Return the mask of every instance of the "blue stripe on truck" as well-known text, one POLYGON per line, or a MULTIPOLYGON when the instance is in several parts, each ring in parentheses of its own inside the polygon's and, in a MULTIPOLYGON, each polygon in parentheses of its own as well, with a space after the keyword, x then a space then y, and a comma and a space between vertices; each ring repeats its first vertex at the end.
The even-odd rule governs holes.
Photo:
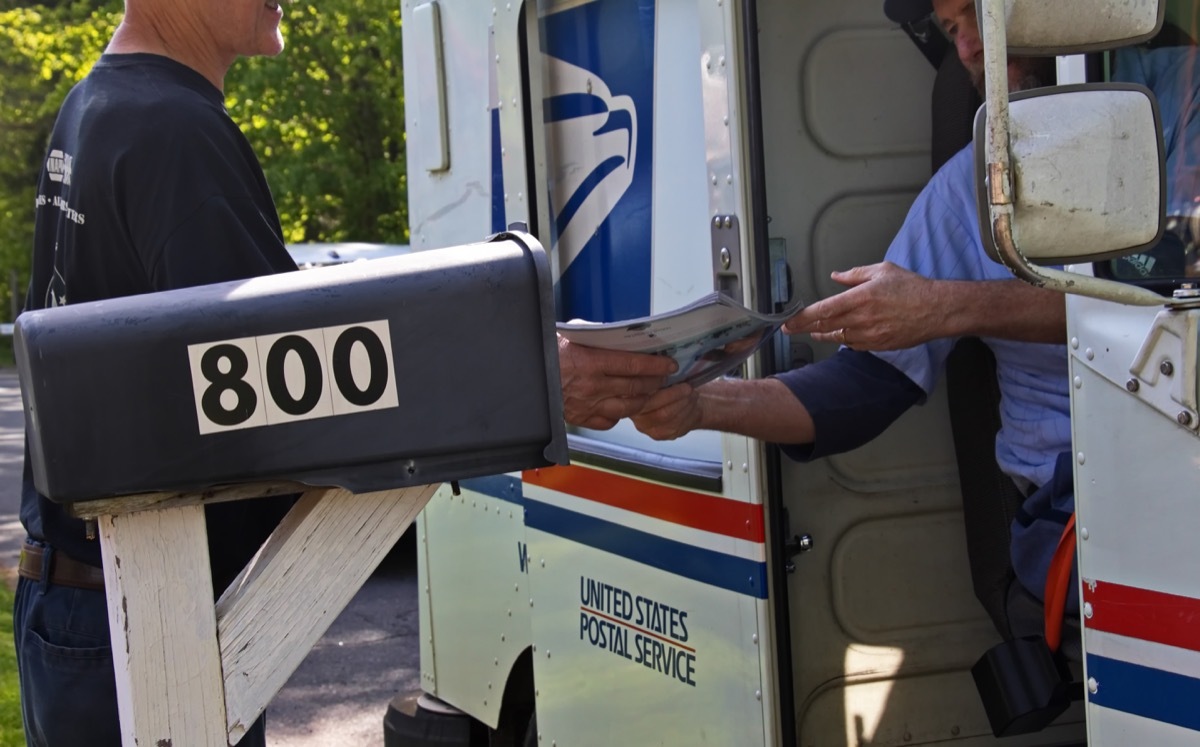
POLYGON ((760 599, 766 599, 766 563, 744 559, 664 538, 642 531, 533 500, 524 499, 526 526, 635 561, 673 574, 760 599))

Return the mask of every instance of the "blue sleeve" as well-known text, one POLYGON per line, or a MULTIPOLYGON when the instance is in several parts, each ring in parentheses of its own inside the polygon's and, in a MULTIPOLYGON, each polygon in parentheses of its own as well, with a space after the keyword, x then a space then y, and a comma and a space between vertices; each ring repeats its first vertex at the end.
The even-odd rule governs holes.
MULTIPOLYGON (((930 279, 967 281, 1012 280, 1012 274, 1006 267, 990 259, 983 250, 977 217, 974 177, 974 151, 969 145, 953 157, 938 171, 914 202, 902 226, 889 247, 885 260, 930 279)), ((878 357, 894 366, 919 386, 927 394, 932 393, 941 375, 945 361, 956 342, 952 337, 934 340, 908 349, 875 353, 878 357)))
POLYGON ((1117 50, 1114 59, 1114 81, 1142 84, 1152 90, 1158 102, 1161 117, 1165 152, 1168 199, 1167 215, 1190 214, 1194 207, 1193 198, 1200 194, 1200 50, 1192 46, 1149 49, 1128 47, 1117 50))
POLYGON ((908 377, 892 365, 869 353, 842 348, 831 358, 774 376, 786 386, 808 411, 815 425, 815 440, 812 444, 796 445, 781 445, 783 452, 796 461, 806 461, 854 449, 874 439, 910 407, 924 400, 925 393, 908 377))

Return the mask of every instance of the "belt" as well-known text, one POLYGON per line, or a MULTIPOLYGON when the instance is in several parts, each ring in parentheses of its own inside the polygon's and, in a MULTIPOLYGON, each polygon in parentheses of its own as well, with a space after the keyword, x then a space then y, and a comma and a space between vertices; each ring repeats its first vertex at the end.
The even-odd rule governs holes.
MULTIPOLYGON (((104 577, 102 569, 76 560, 59 551, 54 551, 51 560, 49 574, 50 583, 68 587, 104 591, 104 577)), ((42 580, 43 560, 47 548, 27 541, 21 550, 18 569, 18 575, 35 582, 42 580)))

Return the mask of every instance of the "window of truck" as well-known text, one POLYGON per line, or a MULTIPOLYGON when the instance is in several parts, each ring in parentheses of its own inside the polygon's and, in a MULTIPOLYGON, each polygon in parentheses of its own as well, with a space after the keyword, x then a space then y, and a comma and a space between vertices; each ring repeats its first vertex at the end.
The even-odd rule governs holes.
POLYGON ((1096 266, 1096 275, 1144 286, 1168 295, 1182 284, 1200 282, 1200 124, 1200 69, 1196 62, 1196 42, 1200 34, 1200 18, 1196 5, 1190 0, 1173 0, 1167 4, 1164 28, 1154 39, 1142 45, 1108 54, 1107 74, 1114 80, 1142 82, 1154 92, 1162 114, 1164 145, 1167 154, 1165 179, 1167 190, 1166 224, 1161 242, 1148 251, 1107 261, 1096 266))

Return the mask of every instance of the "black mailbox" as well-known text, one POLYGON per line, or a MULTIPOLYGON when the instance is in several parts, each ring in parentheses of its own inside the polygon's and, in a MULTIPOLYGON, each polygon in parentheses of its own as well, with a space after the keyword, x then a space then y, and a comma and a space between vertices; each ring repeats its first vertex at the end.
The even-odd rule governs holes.
POLYGON ((35 482, 40 492, 60 503, 155 491, 194 490, 230 483, 287 480, 364 492, 511 471, 567 461, 549 267, 541 246, 529 235, 508 233, 484 243, 233 282, 29 312, 16 320, 15 341, 35 482))

